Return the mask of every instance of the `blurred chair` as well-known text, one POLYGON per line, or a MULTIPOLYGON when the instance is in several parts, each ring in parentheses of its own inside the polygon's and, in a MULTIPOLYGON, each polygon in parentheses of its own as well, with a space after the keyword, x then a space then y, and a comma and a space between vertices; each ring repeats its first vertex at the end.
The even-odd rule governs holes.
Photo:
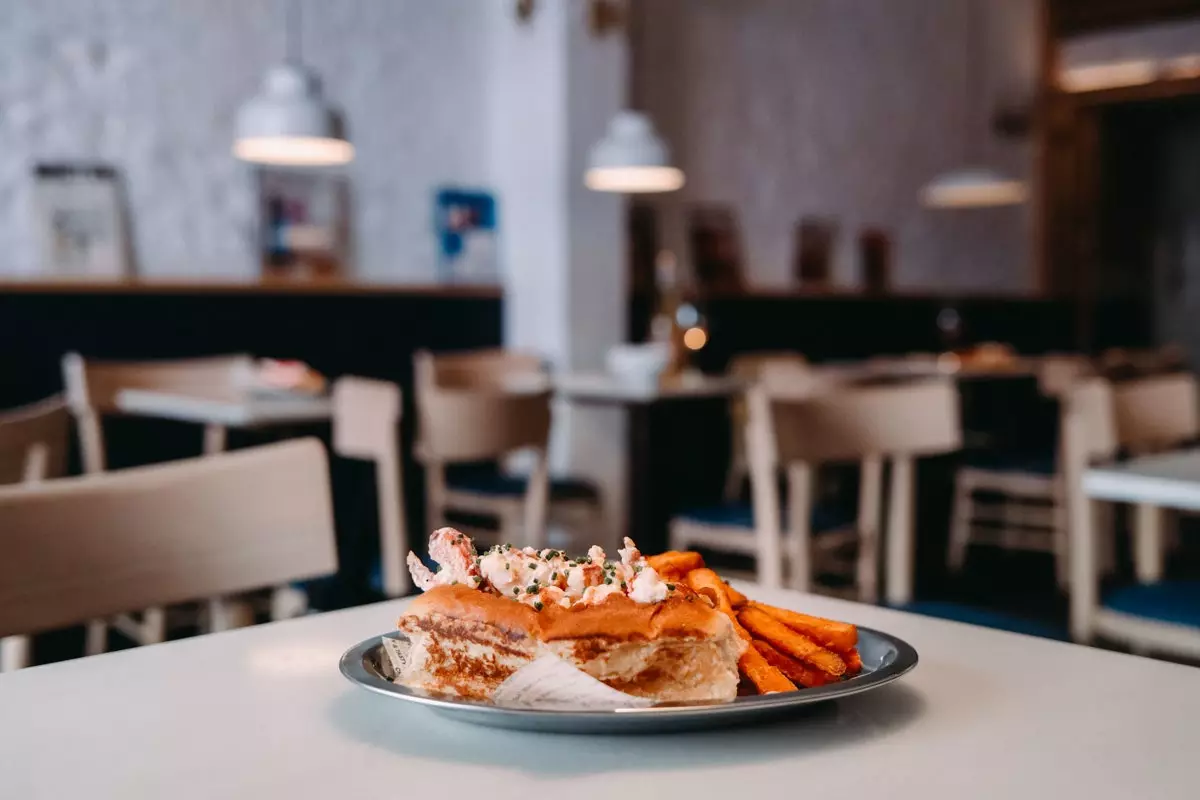
MULTIPOLYGON (((1061 469, 1061 435, 1059 444, 1048 443, 1045 452, 1017 452, 989 451, 971 454, 957 473, 947 560, 951 572, 961 571, 970 545, 985 545, 1009 550, 1048 553, 1054 556, 1059 585, 1067 586, 1067 525, 1064 484, 1061 469)), ((1040 358, 1038 366, 1038 386, 1043 395, 1060 400, 1060 418, 1065 409, 1062 401, 1079 383, 1093 373, 1091 362, 1084 356, 1057 355, 1040 358)))
MULTIPOLYGON (((1114 384, 1114 413, 1118 440, 1122 450, 1134 456, 1163 452, 1194 443, 1200 435, 1200 388, 1194 375, 1183 373, 1150 376, 1114 384)), ((1139 505, 1134 508, 1136 526, 1145 533, 1137 537, 1137 550, 1134 554, 1134 563, 1140 580, 1149 583, 1161 579, 1164 549, 1171 549, 1177 542, 1177 530, 1172 527, 1168 541, 1164 527, 1164 509, 1148 505, 1139 505)))
POLYGON ((889 603, 905 603, 911 598, 913 563, 913 490, 915 457, 956 451, 961 441, 957 390, 948 380, 932 380, 862 388, 847 387, 801 396, 782 394, 766 386, 751 391, 746 432, 753 499, 752 507, 735 518, 725 512, 723 520, 704 509, 679 515, 671 524, 672 549, 704 548, 755 556, 759 581, 770 588, 782 585, 786 566, 790 587, 803 591, 809 588, 815 568, 825 563, 841 566, 831 555, 853 541, 859 550, 852 566, 859 599, 876 600, 884 463, 891 462, 886 545, 887 549, 885 590, 889 603), (856 520, 848 525, 812 505, 813 476, 819 464, 857 461, 862 471, 856 520), (778 479, 781 469, 787 474, 787 508, 780 501, 778 479))
POLYGON ((401 395, 399 387, 389 382, 344 376, 334 383, 332 392, 333 410, 333 450, 340 456, 371 461, 375 468, 380 540, 380 591, 389 598, 406 595, 412 586, 404 560, 408 549, 400 458, 398 442, 401 413, 401 395))
MULTIPOLYGON (((255 368, 252 357, 244 354, 188 359, 140 362, 88 361, 75 352, 63 357, 63 375, 68 405, 75 418, 79 434, 81 457, 85 472, 94 473, 105 470, 106 454, 102 425, 103 416, 122 414, 117 402, 118 393, 126 389, 144 389, 185 394, 202 394, 234 390, 248 382, 255 368)), ((205 428, 203 451, 208 454, 224 451, 227 432, 223 426, 211 425, 205 428)))
MULTIPOLYGON (((60 397, 54 397, 37 403, 0 413, 0 485, 17 483, 32 485, 41 481, 61 477, 65 472, 70 418, 65 404, 60 397)), ((24 635, 0 639, 0 672, 25 667, 30 661, 30 642, 24 635)))
POLYGON ((551 384, 541 359, 531 354, 496 350, 443 355, 420 351, 414 359, 418 425, 416 455, 426 468, 426 502, 429 527, 436 528, 447 524, 447 514, 456 512, 497 518, 499 540, 545 547, 547 517, 571 527, 582 527, 594 538, 604 526, 599 489, 587 481, 573 477, 549 478, 547 460, 551 415, 551 384), (509 474, 501 469, 502 462, 522 450, 535 456, 528 476, 509 474))
MULTIPOLYGON (((123 415, 117 399, 120 392, 127 389, 141 389, 201 396, 236 392, 250 381, 254 368, 254 358, 245 354, 186 359, 136 362, 86 360, 75 352, 63 357, 63 374, 68 405, 75 419, 79 438, 81 458, 85 473, 94 474, 106 470, 107 460, 102 421, 105 416, 123 415)), ((93 620, 88 626, 86 653, 95 654, 106 650, 108 629, 110 625, 138 644, 153 644, 164 640, 168 622, 166 608, 148 608, 138 616, 123 615, 112 620, 93 620)), ((214 599, 207 603, 205 624, 213 631, 251 624, 254 610, 247 601, 214 599)), ((207 425, 204 430, 203 451, 206 455, 222 452, 226 447, 227 431, 223 425, 207 425)), ((273 601, 273 609, 295 604, 295 590, 281 586, 280 597, 273 601)))
MULTIPOLYGON (((748 387, 761 383, 788 385, 805 379, 811 372, 807 361, 800 353, 784 351, 780 352, 752 352, 734 356, 729 363, 727 373, 748 387)), ((741 495, 743 486, 748 476, 744 431, 748 413, 744 394, 739 393, 730 400, 731 434, 731 459, 725 486, 724 497, 727 502, 735 502, 741 495)))
POLYGON ((1113 380, 1125 380, 1173 372, 1187 369, 1188 361, 1186 349, 1176 343, 1170 343, 1156 348, 1112 348, 1103 352, 1097 361, 1102 374, 1113 380))
MULTIPOLYGON (((1121 435, 1122 405, 1127 416, 1132 408, 1149 407, 1142 402, 1148 396, 1167 394, 1167 385, 1159 383, 1148 388, 1145 396, 1132 403, 1131 398, 1138 393, 1135 386, 1118 386, 1110 398, 1108 413, 1108 434, 1098 433, 1096 408, 1101 406, 1093 400, 1091 410, 1079 399, 1074 404, 1076 411, 1070 417, 1064 445, 1071 522, 1070 539, 1071 569, 1070 622, 1071 636, 1076 641, 1088 644, 1097 633, 1122 643, 1139 652, 1159 651, 1191 659, 1200 658, 1200 582, 1163 581, 1161 574, 1139 574, 1138 584, 1116 588, 1101 596, 1099 580, 1095 512, 1101 505, 1089 499, 1083 491, 1082 481, 1097 440, 1107 435, 1114 451, 1121 435)), ((1173 390, 1182 396, 1188 392, 1176 381, 1173 390)), ((1166 433, 1160 425, 1156 433, 1166 433)))
POLYGON ((319 441, 306 439, 180 462, 0 489, 0 636, 33 633, 150 607, 197 601, 329 574, 337 568, 327 457, 319 441))

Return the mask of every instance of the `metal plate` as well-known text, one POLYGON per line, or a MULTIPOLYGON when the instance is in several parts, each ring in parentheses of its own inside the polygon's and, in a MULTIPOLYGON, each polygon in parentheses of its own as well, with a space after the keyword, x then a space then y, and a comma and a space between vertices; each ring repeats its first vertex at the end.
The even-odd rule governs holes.
POLYGON ((916 666, 918 659, 915 649, 901 639, 860 626, 858 647, 863 663, 862 673, 850 679, 821 687, 763 696, 741 697, 729 702, 664 706, 608 711, 545 711, 497 706, 487 702, 462 700, 436 696, 393 683, 385 677, 379 665, 383 655, 380 637, 373 637, 351 648, 341 657, 340 670, 345 677, 361 687, 388 697, 426 706, 443 715, 467 722, 494 727, 560 733, 643 733, 719 727, 757 722, 777 717, 813 704, 861 693, 880 687, 904 675, 916 666))

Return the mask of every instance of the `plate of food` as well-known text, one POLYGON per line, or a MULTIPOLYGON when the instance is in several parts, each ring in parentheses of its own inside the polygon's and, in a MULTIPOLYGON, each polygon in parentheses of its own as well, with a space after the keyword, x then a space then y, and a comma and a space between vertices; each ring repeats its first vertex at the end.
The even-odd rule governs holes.
POLYGON ((342 655, 341 673, 358 686, 395 700, 423 705, 446 716, 493 727, 573 733, 632 733, 725 726, 771 718, 812 704, 873 690, 901 677, 917 665, 917 653, 910 645, 885 633, 757 602, 722 580, 695 552, 669 552, 645 558, 628 538, 613 561, 598 546, 575 558, 557 550, 497 546, 479 554, 468 536, 445 527, 431 535, 429 553, 439 567, 435 573, 411 553, 408 566, 422 594, 408 605, 393 631, 357 644, 342 655))

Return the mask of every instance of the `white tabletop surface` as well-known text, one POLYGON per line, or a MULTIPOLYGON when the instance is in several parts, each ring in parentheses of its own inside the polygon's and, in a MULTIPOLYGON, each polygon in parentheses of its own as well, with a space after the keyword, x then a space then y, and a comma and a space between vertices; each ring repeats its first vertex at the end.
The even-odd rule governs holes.
POLYGON ((892 686, 818 707, 797 718, 765 727, 625 738, 533 734, 472 727, 356 688, 340 677, 336 661, 345 648, 391 627, 404 602, 394 602, 0 675, 0 796, 15 798, 458 798, 725 798, 955 798, 1196 798, 1200 789, 1200 670, 822 598, 752 589, 759 599, 865 624, 901 636, 921 653, 917 670, 892 686))
POLYGON ((124 413, 139 416, 152 417, 204 424, 213 424, 234 427, 253 427, 321 421, 329 419, 333 410, 329 397, 317 396, 275 394, 271 395, 236 392, 206 394, 183 394, 141 389, 124 389, 116 395, 116 405, 124 413))
POLYGON ((677 380, 663 385, 640 385, 623 380, 603 372, 581 372, 561 375, 554 377, 554 388, 561 395, 569 399, 592 402, 623 403, 645 403, 675 399, 727 397, 737 393, 745 386, 739 379, 727 376, 711 376, 700 374, 686 374, 677 380))
POLYGON ((1118 502, 1141 503, 1164 507, 1200 511, 1200 448, 1137 458, 1117 465, 1087 470, 1082 487, 1091 498, 1118 502))

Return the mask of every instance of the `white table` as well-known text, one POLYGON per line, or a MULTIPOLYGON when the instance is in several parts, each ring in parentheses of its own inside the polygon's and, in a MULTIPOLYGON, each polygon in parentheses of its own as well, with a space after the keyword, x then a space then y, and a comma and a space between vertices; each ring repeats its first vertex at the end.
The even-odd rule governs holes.
POLYGON ((0 796, 15 798, 259 798, 464 797, 482 793, 490 800, 544 798, 846 798, 1077 798, 1195 798, 1200 785, 1196 762, 1200 713, 1200 670, 839 601, 752 589, 759 599, 865 624, 905 638, 921 653, 917 670, 893 686, 830 704, 771 727, 628 738, 559 736, 475 728, 357 689, 339 675, 336 661, 345 647, 391 628, 404 600, 0 675, 0 796))
POLYGON ((186 394, 142 389, 123 389, 116 394, 115 403, 122 413, 139 416, 195 423, 204 425, 204 453, 213 453, 225 450, 226 428, 255 428, 326 421, 332 416, 332 403, 329 397, 298 394, 258 394, 246 391, 216 391, 186 394))
POLYGON ((1200 511, 1200 448, 1137 458, 1121 464, 1087 470, 1083 480, 1083 490, 1091 499, 1135 504, 1134 535, 1134 562, 1139 581, 1152 584, 1161 580, 1163 568, 1163 541, 1162 508, 1200 511))
POLYGON ((123 413, 203 424, 223 425, 229 427, 253 427, 325 421, 330 418, 332 407, 330 399, 326 396, 240 393, 181 394, 151 390, 125 389, 117 393, 116 404, 123 413))
POLYGON ((624 381, 602 372, 581 372, 561 375, 554 378, 554 387, 561 396, 579 402, 626 404, 642 404, 668 400, 694 399, 730 397, 745 388, 745 382, 733 376, 712 376, 700 374, 685 374, 678 379, 662 385, 651 385, 641 386, 624 381))

